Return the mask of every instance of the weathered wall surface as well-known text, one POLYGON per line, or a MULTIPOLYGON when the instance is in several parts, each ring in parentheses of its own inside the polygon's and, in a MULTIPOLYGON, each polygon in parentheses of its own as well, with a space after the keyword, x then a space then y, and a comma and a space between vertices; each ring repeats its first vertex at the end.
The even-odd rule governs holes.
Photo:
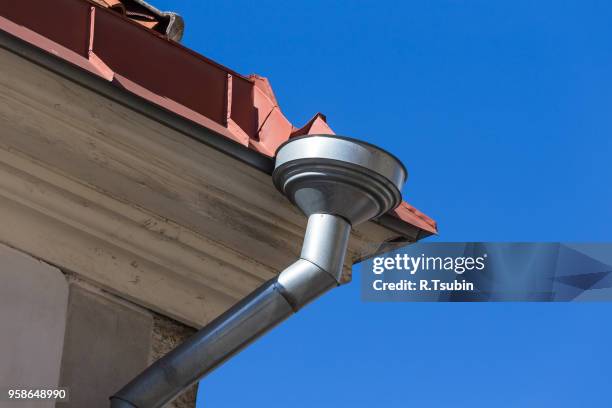
MULTIPOLYGON (((69 273, 69 278, 58 269, 12 248, 0 244, 0 386, 27 388, 64 386, 69 388, 70 398, 68 402, 37 402, 36 406, 42 408, 82 408, 108 408, 108 397, 148 366, 181 343, 194 333, 194 329, 135 305, 83 282, 69 273)), ((168 404, 167 408, 195 408, 196 386, 187 390, 174 401, 168 404)), ((2 408, 25 407, 24 402, 0 402, 2 408)))
MULTIPOLYGON (((0 386, 13 387, 57 387, 59 378, 68 296, 68 284, 65 277, 60 270, 4 245, 0 245, 0 386)), ((1 407, 25 407, 23 402, 9 403, 0 401, 1 407)), ((53 407, 53 403, 35 403, 40 408, 53 407)))
MULTIPOLYGON (((217 136, 200 128, 197 133, 176 131, 177 122, 163 123, 66 78, 69 73, 63 67, 60 76, 31 61, 34 53, 27 52, 28 60, 0 46, 0 125, 0 205, 3 214, 0 241, 67 270, 74 271, 96 285, 154 311, 196 327, 203 326, 290 264, 299 256, 306 219, 273 185, 268 175, 195 139, 212 140, 217 136)), ((376 251, 382 242, 402 242, 396 231, 374 223, 358 225, 352 234, 345 272, 348 279, 352 262, 376 251)))
MULTIPOLYGON (((60 384, 70 388, 70 401, 56 404, 58 408, 108 408, 108 398, 153 362, 167 353, 195 332, 190 328, 164 316, 158 315, 77 280, 71 282, 60 384)), ((166 406, 170 408, 193 408, 195 404, 195 386, 166 406)))
MULTIPOLYGON (((195 329, 191 328, 166 317, 159 315, 155 315, 154 319, 153 334, 152 338, 151 363, 163 356, 183 342, 189 337, 195 333, 195 329)), ((195 405, 197 386, 192 386, 184 392, 172 402, 167 404, 164 408, 193 408, 195 405)))
POLYGON ((70 388, 70 401, 56 404, 58 408, 108 408, 109 404, 108 398, 148 365, 152 326, 153 319, 150 313, 130 306, 105 295, 87 290, 76 284, 71 284, 60 384, 70 388))

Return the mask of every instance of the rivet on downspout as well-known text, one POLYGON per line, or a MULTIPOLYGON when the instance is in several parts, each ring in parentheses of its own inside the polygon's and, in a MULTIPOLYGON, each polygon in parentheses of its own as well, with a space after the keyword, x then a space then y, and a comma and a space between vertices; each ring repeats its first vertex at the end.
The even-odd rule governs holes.
POLYGON ((278 149, 273 179, 275 186, 309 217, 300 258, 277 276, 263 285, 198 332, 184 343, 153 364, 111 397, 111 408, 159 408, 262 335, 317 297, 340 283, 351 227, 380 216, 401 203, 401 189, 407 178, 406 170, 398 159, 377 147, 353 139, 329 135, 314 135, 290 139, 278 149))

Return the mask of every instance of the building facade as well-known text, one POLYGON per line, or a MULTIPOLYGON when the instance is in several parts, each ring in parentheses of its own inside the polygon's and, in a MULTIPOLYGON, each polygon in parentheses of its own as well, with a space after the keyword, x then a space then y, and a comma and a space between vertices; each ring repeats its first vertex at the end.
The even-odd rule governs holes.
MULTIPOLYGON (((273 186, 270 175, 277 146, 294 136, 332 132, 321 113, 298 129, 283 116, 266 79, 256 76, 244 77, 181 46, 169 14, 150 8, 148 20, 133 10, 143 2, 120 1, 51 0, 44 2, 1 2, 0 7, 0 214, 0 385, 11 387, 69 387, 70 401, 57 403, 58 407, 108 407, 108 397, 143 369, 290 264, 299 253, 306 220, 273 186)), ((376 220, 360 225, 352 233, 342 279, 349 282, 351 266, 365 258, 415 241, 436 232, 435 222, 404 202, 396 210, 376 220)), ((194 407, 195 392, 192 388, 171 404, 176 407, 194 407)), ((23 403, 0 402, 8 406, 23 407, 23 403)))

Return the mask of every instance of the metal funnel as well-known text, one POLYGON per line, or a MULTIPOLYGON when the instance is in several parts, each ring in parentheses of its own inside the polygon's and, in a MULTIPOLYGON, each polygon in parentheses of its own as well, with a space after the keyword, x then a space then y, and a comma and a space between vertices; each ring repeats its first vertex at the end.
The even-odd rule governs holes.
POLYGON ((345 219, 353 226, 377 217, 396 207, 401 201, 401 189, 407 178, 407 171, 400 161, 388 152, 367 143, 349 138, 332 135, 310 135, 291 139, 277 149, 276 165, 273 174, 273 181, 278 190, 287 196, 307 216, 314 214, 333 214, 345 219))
POLYGON ((209 324, 185 342, 153 364, 111 397, 111 408, 159 408, 192 384, 317 297, 339 284, 352 226, 379 216, 398 205, 401 199, 400 190, 406 179, 406 170, 394 156, 371 145, 351 139, 326 135, 319 135, 292 139, 278 150, 273 180, 277 188, 291 199, 308 217, 308 223, 299 259, 209 324))

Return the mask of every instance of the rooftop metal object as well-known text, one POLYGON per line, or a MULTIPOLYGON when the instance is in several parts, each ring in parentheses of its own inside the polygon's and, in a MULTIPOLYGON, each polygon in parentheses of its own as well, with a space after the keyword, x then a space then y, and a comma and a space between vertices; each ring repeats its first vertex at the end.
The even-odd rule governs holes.
POLYGON ((390 209, 397 207, 401 201, 401 189, 407 178, 407 171, 400 161, 388 152, 369 144, 351 138, 327 135, 312 135, 292 139, 278 148, 273 179, 275 186, 308 216, 315 213, 333 214, 338 215, 355 225, 380 216, 390 209))
POLYGON ((387 212, 402 201, 400 191, 406 179, 406 170, 395 157, 376 147, 356 140, 329 135, 319 135, 310 137, 293 139, 279 148, 273 178, 277 188, 301 209, 309 219, 299 259, 283 271, 205 327, 184 343, 153 364, 111 397, 111 408, 159 408, 179 394, 184 389, 194 383, 311 301, 339 284, 351 227, 387 212))
POLYGON ((181 41, 184 31, 184 22, 181 16, 173 12, 161 11, 156 8, 144 0, 91 0, 100 5, 115 10, 130 19, 145 27, 156 31, 174 41, 181 41))

